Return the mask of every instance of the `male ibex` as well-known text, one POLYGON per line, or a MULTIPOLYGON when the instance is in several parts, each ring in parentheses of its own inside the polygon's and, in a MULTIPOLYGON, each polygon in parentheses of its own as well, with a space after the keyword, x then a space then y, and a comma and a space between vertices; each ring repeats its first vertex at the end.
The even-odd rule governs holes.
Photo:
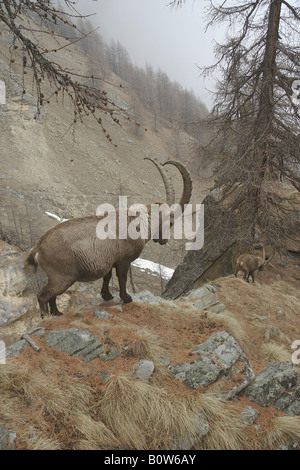
POLYGON ((262 271, 265 266, 266 266, 268 258, 266 258, 264 244, 262 247, 262 257, 260 256, 249 254, 243 254, 239 256, 236 262, 235 276, 237 277, 238 270, 244 273, 243 279, 249 282, 249 277, 252 277, 253 282, 255 282, 254 273, 257 269, 258 270, 262 271))
MULTIPOLYGON (((102 297, 106 300, 113 298, 109 290, 109 283, 114 267, 118 278, 120 297, 126 303, 131 302, 132 298, 126 291, 127 274, 132 261, 139 257, 145 245, 151 237, 151 226, 154 241, 164 245, 168 240, 163 238, 162 217, 160 217, 154 231, 148 218, 148 234, 143 238, 118 238, 119 229, 117 225, 116 239, 107 238, 103 239, 98 237, 96 232, 98 223, 103 220, 103 216, 94 215, 85 217, 71 219, 59 224, 45 233, 31 251, 25 263, 35 267, 40 266, 48 277, 48 282, 37 295, 42 318, 48 311, 48 303, 51 315, 62 315, 56 305, 56 297, 65 292, 75 281, 88 282, 103 278, 103 284, 101 292, 102 297)), ((164 163, 175 165, 181 173, 183 181, 183 193, 179 204, 184 210, 184 204, 188 204, 191 196, 192 188, 192 183, 190 175, 184 165, 179 162, 170 160, 164 163)), ((166 202, 169 207, 173 205, 175 201, 174 190, 169 177, 164 167, 154 159, 146 157, 156 165, 162 177, 166 192, 166 202)), ((147 217, 151 217, 151 205, 143 206, 147 208, 147 217)), ((126 215, 128 223, 134 218, 126 210, 126 215)), ((173 225, 173 218, 169 224, 173 225)))

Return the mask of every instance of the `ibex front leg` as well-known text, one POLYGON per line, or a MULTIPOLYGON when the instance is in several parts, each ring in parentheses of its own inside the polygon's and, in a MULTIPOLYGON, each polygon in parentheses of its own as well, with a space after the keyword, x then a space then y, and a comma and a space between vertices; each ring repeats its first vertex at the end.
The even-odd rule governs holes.
POLYGON ((126 290, 127 278, 128 271, 130 267, 130 262, 128 261, 122 261, 116 265, 116 271, 118 279, 119 284, 119 288, 120 298, 125 302, 123 303, 128 303, 132 302, 132 298, 131 297, 127 292, 126 290))

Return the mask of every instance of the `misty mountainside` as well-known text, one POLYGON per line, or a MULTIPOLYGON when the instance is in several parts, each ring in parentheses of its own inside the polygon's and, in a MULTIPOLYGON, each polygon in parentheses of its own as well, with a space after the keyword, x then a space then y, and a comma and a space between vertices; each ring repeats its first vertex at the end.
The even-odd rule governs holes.
MULTIPOLYGON (((149 66, 146 71, 133 66, 125 49, 120 44, 107 46, 96 32, 69 48, 62 48, 50 56, 57 62, 83 76, 88 85, 95 80, 95 87, 101 85, 117 106, 125 110, 129 118, 118 125, 107 115, 103 115, 102 128, 92 116, 88 116, 74 124, 74 107, 68 96, 52 96, 54 91, 44 80, 43 105, 37 118, 36 97, 30 70, 23 74, 21 51, 14 47, 8 30, 3 29, 0 39, 2 51, 0 62, 0 79, 6 83, 6 105, 0 105, 1 146, 2 150, 1 169, 1 237, 25 250, 33 246, 42 234, 57 223, 57 219, 49 217, 46 212, 64 218, 95 214, 99 204, 108 203, 118 207, 119 195, 128 196, 128 205, 139 202, 146 203, 165 201, 165 191, 163 183, 155 167, 143 158, 148 155, 163 162, 169 158, 179 159, 188 166, 193 178, 193 201, 201 202, 208 186, 208 180, 204 180, 191 148, 195 137, 191 137, 182 124, 187 120, 198 120, 207 114, 206 107, 190 93, 170 81, 165 73, 159 71, 155 74, 149 66), (88 77, 103 76, 103 82, 88 77)), ((164 249, 152 243, 146 247, 143 257, 163 264, 174 269, 185 254, 181 241, 172 242, 164 249)), ((35 31, 35 37, 41 41, 47 40, 45 47, 53 51, 57 45, 55 38, 35 31)), ((176 169, 171 169, 178 202, 182 189, 181 180, 176 169)), ((78 28, 84 31, 90 25, 82 20, 78 28)), ((79 34, 68 30, 69 25, 63 25, 68 29, 58 34, 79 34)), ((161 292, 160 280, 157 287, 161 292)))
MULTIPOLYGON (((40 113, 37 117, 36 97, 30 70, 24 75, 22 52, 16 49, 7 30, 3 29, 1 33, 0 79, 6 84, 6 104, 0 105, 1 165, 0 199, 0 449, 33 450, 194 450, 294 450, 300 447, 300 386, 299 353, 300 317, 299 280, 300 252, 296 246, 284 259, 273 257, 271 266, 257 274, 256 283, 248 283, 232 274, 232 256, 228 262, 228 276, 222 277, 217 267, 212 266, 209 282, 193 285, 199 273, 194 271, 200 252, 195 251, 187 258, 183 240, 171 240, 163 247, 149 241, 142 255, 149 263, 135 263, 128 286, 134 301, 123 305, 118 296, 117 282, 112 278, 113 300, 103 301, 100 292, 101 281, 75 284, 56 300, 63 316, 46 315, 41 319, 36 295, 46 281, 39 268, 36 274, 24 271, 24 255, 47 229, 64 219, 95 213, 99 204, 108 203, 118 206, 120 194, 128 197, 128 204, 165 201, 165 189, 156 168, 143 157, 152 156, 163 162, 170 158, 181 160, 190 170, 193 180, 192 203, 201 203, 212 185, 212 170, 210 162, 202 168, 193 150, 194 143, 206 137, 192 133, 184 121, 196 121, 206 114, 206 108, 189 93, 169 81, 163 72, 154 73, 150 66, 144 71, 132 65, 126 52, 119 44, 104 45, 99 36, 90 36, 68 48, 58 48, 55 38, 48 34, 46 46, 54 60, 79 73, 82 80, 95 80, 100 73, 104 80, 101 84, 119 108, 125 109, 130 119, 120 119, 120 125, 107 113, 100 124, 90 115, 74 123, 73 104, 67 96, 56 95, 45 80, 40 113), (169 277, 179 264, 175 278, 188 278, 190 292, 178 282, 176 295, 168 301, 161 296, 169 277), (165 275, 154 276, 151 260, 170 268, 165 275)), ((182 188, 181 178, 175 168, 170 168, 178 201, 182 188)), ((46 39, 36 28, 35 37, 41 41, 46 39)), ((77 34, 66 25, 65 35, 77 34)), ((85 22, 78 26, 82 31, 89 25, 85 22)))

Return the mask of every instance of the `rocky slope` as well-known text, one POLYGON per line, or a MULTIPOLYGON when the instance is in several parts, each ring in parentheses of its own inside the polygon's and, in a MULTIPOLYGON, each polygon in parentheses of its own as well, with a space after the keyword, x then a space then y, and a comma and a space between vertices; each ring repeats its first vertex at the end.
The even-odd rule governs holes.
MULTIPOLYGON (((22 68, 18 61, 10 63, 11 36, 4 28, 0 40, 1 48, 0 79, 6 83, 7 105, 0 105, 0 135, 2 152, 0 176, 0 208, 2 237, 26 250, 32 246, 45 231, 58 222, 46 216, 45 211, 67 218, 95 213, 99 204, 106 202, 118 207, 119 195, 127 196, 129 205, 136 202, 146 203, 166 200, 164 186, 157 176, 157 170, 143 159, 148 154, 163 162, 169 158, 179 158, 188 165, 194 180, 193 200, 201 203, 210 181, 203 178, 210 173, 201 175, 201 181, 190 149, 191 139, 187 134, 165 123, 156 130, 152 129, 153 116, 149 110, 143 110, 143 128, 138 128, 128 121, 122 121, 122 127, 110 121, 109 117, 103 116, 103 122, 114 142, 110 143, 95 120, 90 116, 73 128, 72 104, 66 98, 53 99, 43 107, 39 118, 35 120, 36 104, 32 89, 32 78, 29 73, 22 77, 22 68), (23 78, 27 93, 23 95, 23 78)), ((146 247, 145 258, 157 261, 165 259, 163 264, 175 268, 183 254, 181 242, 173 243, 164 251, 152 244, 146 247)), ((117 103, 132 110, 132 93, 125 83, 120 89, 120 78, 111 73, 106 84, 107 90, 117 103)), ((77 49, 61 49, 59 60, 65 65, 85 73, 88 59, 77 49)), ((175 170, 171 169, 178 198, 181 190, 181 182, 175 170)), ((45 95, 50 95, 54 92, 45 84, 45 95)), ((48 48, 53 48, 50 37, 48 48)))
POLYGON ((1 279, 11 279, 1 293, 1 305, 11 306, 1 316, 1 331, 6 342, 0 369, 0 440, 2 449, 165 449, 169 450, 234 449, 298 449, 300 442, 300 418, 299 345, 292 344, 300 337, 299 289, 286 282, 261 278, 253 285, 230 276, 205 285, 174 301, 167 301, 146 291, 133 295, 133 304, 122 305, 116 295, 114 301, 104 302, 96 293, 99 288, 97 281, 90 289, 81 283, 61 297, 59 306, 64 312, 63 317, 47 317, 41 321, 36 304, 34 278, 22 272, 22 252, 1 242, 1 279))

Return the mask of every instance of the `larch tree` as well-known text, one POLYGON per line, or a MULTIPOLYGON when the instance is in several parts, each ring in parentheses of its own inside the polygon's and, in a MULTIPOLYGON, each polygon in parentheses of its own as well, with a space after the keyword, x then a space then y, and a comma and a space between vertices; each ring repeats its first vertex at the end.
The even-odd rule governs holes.
MULTIPOLYGON (((89 46, 88 38, 93 31, 80 31, 80 20, 87 18, 79 13, 76 9, 76 2, 69 0, 62 0, 56 4, 50 0, 0 0, 0 25, 5 26, 13 36, 10 59, 12 63, 19 60, 23 67, 23 73, 32 73, 37 99, 37 117, 42 106, 54 96, 60 95, 69 97, 73 104, 74 114, 74 123, 81 120, 85 115, 93 115, 105 134, 106 130, 102 124, 103 114, 109 115, 115 123, 120 124, 120 118, 125 116, 125 110, 118 106, 104 89, 105 82, 102 77, 97 77, 93 75, 85 76, 81 73, 69 68, 55 60, 55 54, 64 49, 82 40, 89 46), (46 79, 51 85, 53 92, 51 96, 45 96, 44 85, 46 79), (53 38, 54 46, 51 50, 47 48, 47 42, 42 38, 53 38)), ((81 20, 81 24, 86 24, 81 20)))
MULTIPOLYGON (((213 137, 201 152, 202 156, 215 158, 215 187, 219 196, 211 228, 225 238, 234 236, 236 241, 252 244, 257 238, 278 249, 285 245, 286 241, 299 235, 300 147, 300 11, 300 0, 225 0, 221 1, 207 0, 208 17, 207 27, 228 21, 226 43, 216 45, 217 63, 203 70, 203 74, 212 73, 218 78, 214 106, 206 122, 213 130, 213 137)), ((186 0, 175 0, 170 5, 180 7, 186 0)))

